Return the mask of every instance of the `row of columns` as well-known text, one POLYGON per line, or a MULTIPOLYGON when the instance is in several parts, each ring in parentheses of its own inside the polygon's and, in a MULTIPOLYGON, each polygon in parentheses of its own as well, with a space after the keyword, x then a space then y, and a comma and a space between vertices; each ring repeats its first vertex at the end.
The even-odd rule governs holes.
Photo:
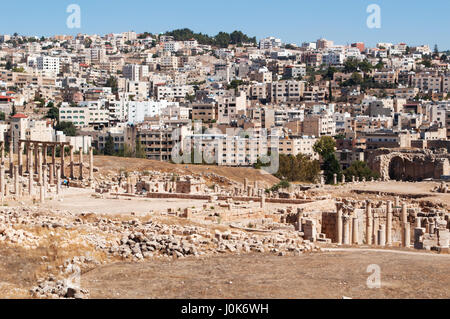
MULTIPOLYGON (((369 199, 366 202, 365 214, 366 222, 365 243, 368 245, 391 246, 393 242, 392 231, 393 225, 392 221, 393 213, 392 201, 386 201, 386 224, 379 224, 379 220, 374 214, 372 208, 372 203, 369 199)), ((360 244, 359 231, 359 221, 358 216, 352 215, 349 213, 344 214, 343 203, 337 203, 336 228, 337 243, 346 245, 355 244, 360 244), (350 227, 352 230, 350 233, 350 227)), ((401 213, 401 217, 402 247, 409 247, 411 238, 410 229, 410 224, 408 221, 407 204, 402 202, 401 213)), ((398 208, 398 201, 396 198, 396 203, 398 208)))
MULTIPOLYGON (((33 196, 34 194, 35 175, 32 166, 27 178, 27 185, 26 190, 24 195, 23 180, 20 178, 25 177, 19 173, 19 165, 13 165, 13 192, 16 197, 21 197, 25 195, 33 196)), ((37 185, 39 188, 39 194, 40 202, 44 202, 45 198, 46 189, 48 188, 48 184, 54 184, 54 180, 52 183, 52 175, 47 165, 43 165, 41 171, 36 178, 37 180, 37 185)), ((0 164, 0 195, 2 199, 10 195, 10 185, 6 179, 5 172, 5 166, 0 164)), ((56 194, 60 194, 61 188, 61 178, 60 176, 61 168, 58 164, 55 171, 57 172, 55 185, 56 187, 56 194)))
MULTIPOLYGON (((57 147, 59 147, 60 153, 60 164, 61 168, 59 175, 61 178, 65 178, 65 154, 64 150, 67 144, 63 143, 44 142, 26 141, 22 140, 18 142, 17 153, 19 174, 22 175, 26 172, 28 173, 32 170, 32 166, 34 163, 34 171, 40 175, 42 169, 42 165, 49 165, 52 180, 56 177, 57 173, 56 169, 57 165, 56 158, 56 153, 57 147), (52 162, 49 164, 47 160, 48 147, 51 147, 51 152, 52 162), (26 164, 24 165, 23 155, 25 149, 26 164)), ((79 161, 76 165, 74 161, 74 147, 69 144, 69 154, 70 158, 69 160, 70 178, 75 179, 75 166, 79 167, 78 179, 84 180, 83 171, 84 166, 83 161, 83 153, 82 148, 79 148, 79 161)), ((14 162, 12 141, 10 141, 9 146, 10 150, 9 155, 9 172, 11 179, 13 176, 14 162)), ((93 182, 93 148, 89 147, 89 180, 93 182)), ((0 142, 0 161, 3 166, 5 163, 5 151, 4 142, 0 142)))

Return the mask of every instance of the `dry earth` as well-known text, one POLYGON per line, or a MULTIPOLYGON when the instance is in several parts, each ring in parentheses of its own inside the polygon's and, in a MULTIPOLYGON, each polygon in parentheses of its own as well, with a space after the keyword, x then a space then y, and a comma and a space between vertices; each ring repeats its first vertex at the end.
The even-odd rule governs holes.
POLYGON ((224 256, 201 259, 188 259, 172 261, 159 261, 140 263, 119 263, 100 267, 82 276, 82 285, 90 290, 92 298, 270 298, 340 298, 344 296, 354 298, 450 298, 450 256, 429 254, 425 255, 414 254, 410 255, 390 252, 348 251, 305 254, 300 256, 282 257, 267 255, 224 256), (381 288, 368 288, 366 282, 369 275, 366 268, 372 264, 378 264, 381 269, 381 288))

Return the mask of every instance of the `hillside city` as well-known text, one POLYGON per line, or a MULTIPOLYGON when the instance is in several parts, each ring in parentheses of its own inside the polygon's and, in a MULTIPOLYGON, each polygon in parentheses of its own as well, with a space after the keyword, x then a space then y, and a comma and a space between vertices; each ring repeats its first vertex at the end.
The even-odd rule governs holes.
POLYGON ((0 34, 0 298, 253 298, 448 298, 448 270, 450 253, 450 152, 450 51, 441 51, 438 44, 378 43, 372 47, 362 42, 342 44, 323 38, 297 45, 272 36, 259 39, 239 31, 211 36, 184 28, 158 34, 129 31, 121 33, 36 36, 0 34), (368 272, 380 270, 383 276, 370 282, 368 272))

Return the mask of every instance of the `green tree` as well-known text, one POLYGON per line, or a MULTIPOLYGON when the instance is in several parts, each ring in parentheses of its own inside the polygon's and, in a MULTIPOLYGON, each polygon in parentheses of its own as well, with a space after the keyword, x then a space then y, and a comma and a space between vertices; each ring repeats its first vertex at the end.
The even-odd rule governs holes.
POLYGON ((58 131, 63 131, 63 133, 67 136, 76 136, 76 129, 75 125, 71 122, 67 122, 61 121, 63 122, 59 122, 54 128, 58 131))
POLYGON ((5 121, 6 119, 6 114, 4 112, 0 112, 0 121, 5 121))
POLYGON ((311 160, 303 154, 299 154, 296 156, 281 154, 279 156, 279 168, 278 173, 274 174, 277 178, 288 181, 310 182, 311 183, 315 182, 320 172, 320 163, 316 160, 311 160))
POLYGON ((138 158, 144 158, 148 157, 146 155, 145 145, 144 147, 142 143, 141 142, 139 135, 136 140, 136 144, 135 157, 138 158))
POLYGON ((335 154, 328 154, 324 160, 323 168, 324 172, 325 179, 327 184, 333 184, 334 182, 334 174, 338 175, 337 176, 337 180, 341 180, 342 176, 342 172, 339 161, 337 159, 335 154))
POLYGON ((112 93, 116 94, 118 91, 118 81, 116 77, 112 76, 110 76, 106 82, 106 87, 110 87, 112 89, 112 93))
POLYGON ((351 180, 351 176, 359 177, 360 181, 364 178, 367 180, 371 179, 372 177, 376 179, 380 176, 378 172, 371 170, 368 166, 366 162, 362 161, 355 161, 344 171, 344 175, 345 175, 347 180, 349 181, 351 180))
POLYGON ((113 138, 110 133, 106 140, 106 141, 104 149, 104 154, 110 156, 116 155, 115 154, 115 147, 113 138))
POLYGON ((336 142, 333 137, 329 136, 323 136, 313 145, 313 150, 325 159, 327 157, 335 153, 336 142))
POLYGON ((59 110, 58 108, 53 106, 48 110, 46 115, 45 118, 53 119, 57 119, 55 120, 59 121, 59 110))

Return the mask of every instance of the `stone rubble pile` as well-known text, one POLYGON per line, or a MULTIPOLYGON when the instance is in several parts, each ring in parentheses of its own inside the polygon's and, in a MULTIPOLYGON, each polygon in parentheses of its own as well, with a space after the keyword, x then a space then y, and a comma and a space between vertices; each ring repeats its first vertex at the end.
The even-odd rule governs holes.
POLYGON ((71 286, 67 280, 57 280, 52 277, 47 280, 39 282, 38 286, 32 288, 31 291, 33 297, 38 298, 51 298, 58 299, 63 298, 84 299, 88 298, 89 294, 88 290, 72 286, 71 286))
POLYGON ((13 228, 7 227, 9 228, 2 228, 0 225, 0 242, 6 242, 12 244, 17 244, 21 246, 26 249, 36 249, 39 245, 39 237, 35 236, 29 232, 21 229, 17 230, 13 228))

